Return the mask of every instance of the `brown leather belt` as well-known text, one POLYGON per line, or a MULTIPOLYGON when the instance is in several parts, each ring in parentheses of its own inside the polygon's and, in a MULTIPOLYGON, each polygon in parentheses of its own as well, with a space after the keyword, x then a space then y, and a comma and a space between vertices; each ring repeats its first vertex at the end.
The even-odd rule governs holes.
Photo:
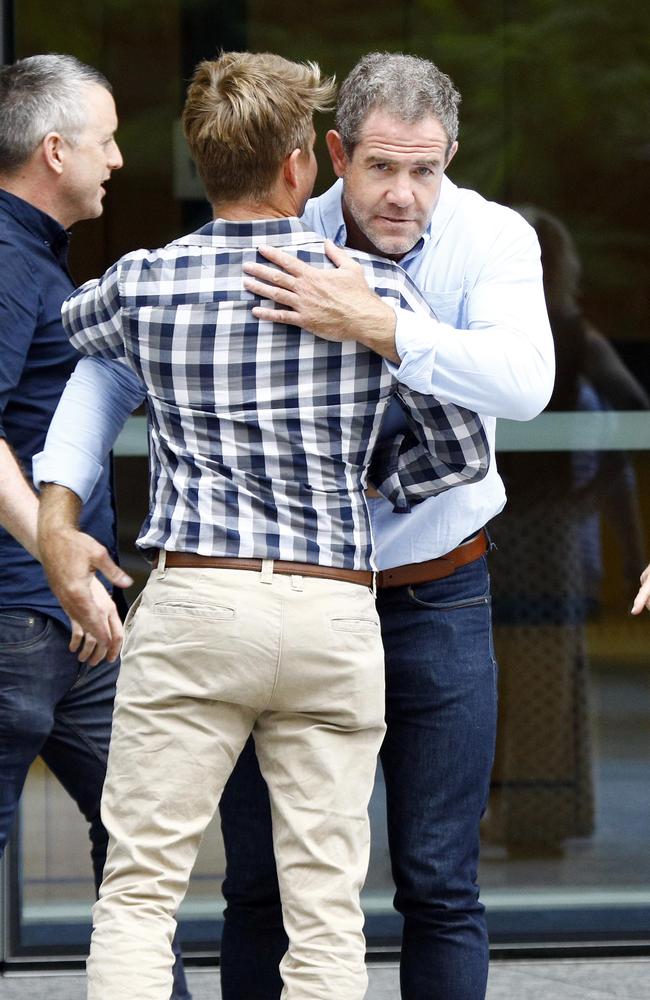
POLYGON ((487 552, 489 548, 489 539, 484 528, 475 537, 459 546, 444 556, 423 562, 404 565, 379 572, 376 576, 376 585, 379 589, 424 583, 444 578, 453 574, 457 568, 475 561, 487 552))
MULTIPOLYGON (((297 575, 307 577, 314 577, 358 584, 370 588, 373 582, 373 574, 369 571, 356 570, 281 560, 273 560, 273 572, 284 575, 297 575)), ((190 568, 211 568, 262 571, 262 560, 250 558, 235 558, 204 556, 192 553, 170 551, 165 553, 165 565, 169 567, 190 568)))

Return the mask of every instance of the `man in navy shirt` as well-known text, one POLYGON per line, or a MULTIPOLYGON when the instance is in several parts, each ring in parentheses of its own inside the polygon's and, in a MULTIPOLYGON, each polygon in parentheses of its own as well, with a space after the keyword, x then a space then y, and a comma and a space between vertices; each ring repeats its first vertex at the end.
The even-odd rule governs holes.
MULTIPOLYGON (((77 221, 101 216, 105 182, 123 163, 114 135, 118 123, 109 83, 100 73, 67 55, 32 56, 0 70, 0 407, 0 857, 4 851, 28 769, 39 753, 89 821, 95 883, 100 886, 108 838, 100 818, 100 801, 105 772, 118 664, 73 622, 71 637, 69 620, 49 588, 39 560, 36 533, 38 501, 32 486, 31 456, 42 448, 50 419, 78 356, 62 330, 60 305, 75 287, 67 266, 68 228, 77 221)), ((109 470, 106 466, 83 512, 86 530, 116 554, 115 520, 109 470)), ((117 636, 122 629, 106 590, 95 580, 97 599, 105 602, 117 636)), ((174 998, 188 998, 181 963, 177 962, 174 998)))

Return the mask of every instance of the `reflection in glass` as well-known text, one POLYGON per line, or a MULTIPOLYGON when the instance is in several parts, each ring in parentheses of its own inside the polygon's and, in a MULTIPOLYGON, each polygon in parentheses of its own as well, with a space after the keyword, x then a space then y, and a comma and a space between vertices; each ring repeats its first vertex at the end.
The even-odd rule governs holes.
MULTIPOLYGON (((500 463, 509 499, 507 509, 494 523, 491 534, 500 551, 492 561, 496 651, 500 670, 500 725, 489 817, 485 825, 486 835, 507 845, 511 853, 558 853, 567 838, 589 836, 594 828, 593 758, 590 715, 589 670, 585 630, 586 620, 598 616, 603 565, 600 519, 606 515, 619 529, 618 543, 626 570, 633 578, 642 562, 640 520, 633 467, 625 453, 594 451, 505 456, 500 463)), ((556 350, 557 377, 548 410, 585 411, 648 408, 647 394, 605 338, 582 313, 578 297, 579 263, 574 245, 565 227, 550 214, 529 207, 521 211, 537 232, 542 250, 545 292, 556 350)))

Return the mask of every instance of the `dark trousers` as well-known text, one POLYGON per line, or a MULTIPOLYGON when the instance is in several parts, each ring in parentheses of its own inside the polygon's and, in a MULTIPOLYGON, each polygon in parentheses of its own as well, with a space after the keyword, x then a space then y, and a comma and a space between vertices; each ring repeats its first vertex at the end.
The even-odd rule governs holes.
MULTIPOLYGON (((403 1000, 484 1000, 487 980, 488 941, 483 907, 478 898, 479 823, 487 798, 496 730, 496 673, 491 634, 489 580, 485 556, 444 579, 425 584, 381 591, 377 600, 386 655, 387 705, 387 734, 380 754, 386 784, 389 845, 396 891, 395 906, 404 918, 401 965, 401 993, 403 1000)), ((251 743, 242 754, 226 788, 220 807, 227 861, 224 895, 227 903, 222 944, 222 1000, 276 1000, 282 988, 277 966, 286 947, 273 858, 269 801, 251 743)))
MULTIPOLYGON (((100 804, 110 738, 114 695, 119 664, 103 662, 91 668, 79 663, 76 656, 68 651, 69 633, 56 619, 30 609, 0 608, 0 857, 3 852, 11 829, 29 767, 39 754, 76 803, 89 824, 92 862, 96 891, 101 883, 108 838, 100 817, 100 804)), ((173 1000, 188 1000, 189 996, 180 955, 176 947, 173 1000)))

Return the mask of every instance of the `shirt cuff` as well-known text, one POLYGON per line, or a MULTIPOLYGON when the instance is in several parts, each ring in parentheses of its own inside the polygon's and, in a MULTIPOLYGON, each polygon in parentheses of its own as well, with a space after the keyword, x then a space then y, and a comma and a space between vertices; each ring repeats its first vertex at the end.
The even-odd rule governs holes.
POLYGON ((386 360, 389 371, 400 381, 416 391, 431 394, 432 375, 436 357, 436 345, 431 335, 435 331, 436 321, 431 317, 424 319, 423 316, 400 308, 396 308, 396 324, 395 341, 397 353, 402 360, 398 366, 386 360))
POLYGON ((42 483, 53 483, 66 487, 74 492, 83 503, 87 502, 103 471, 103 466, 90 455, 84 453, 80 454, 77 449, 58 445, 55 453, 47 451, 38 452, 33 458, 33 483, 38 490, 42 483))

